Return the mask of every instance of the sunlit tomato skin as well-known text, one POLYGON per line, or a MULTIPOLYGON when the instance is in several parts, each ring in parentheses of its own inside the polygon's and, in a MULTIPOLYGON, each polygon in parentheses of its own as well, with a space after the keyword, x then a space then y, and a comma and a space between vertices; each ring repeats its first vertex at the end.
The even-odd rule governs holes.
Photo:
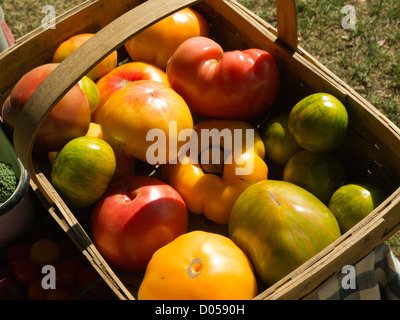
POLYGON ((185 99, 193 112, 211 117, 246 120, 265 114, 272 106, 278 95, 280 80, 279 71, 272 55, 262 49, 249 49, 242 51, 237 50, 224 52, 221 46, 212 39, 204 37, 194 37, 187 40, 179 46, 169 61, 166 69, 168 80, 171 86, 175 90, 185 99))
POLYGON ((166 84, 152 80, 140 80, 133 82, 121 89, 110 97, 103 107, 100 125, 104 140, 108 142, 114 150, 118 151, 126 155, 134 157, 146 162, 155 162, 153 164, 160 164, 172 161, 177 159, 177 151, 187 142, 178 140, 178 136, 181 131, 185 129, 193 129, 193 121, 191 113, 184 99, 166 84), (153 157, 154 153, 150 153, 156 142, 157 138, 149 136, 152 132, 161 135, 165 139, 165 143, 159 143, 165 150, 158 154, 159 158, 153 157), (176 130, 170 130, 171 125, 176 125, 176 130), (176 152, 171 148, 176 146, 176 152))
MULTIPOLYGON (((71 54, 79 47, 93 36, 95 34, 89 33, 84 33, 73 36, 62 43, 59 46, 56 50, 53 56, 53 62, 60 63, 71 54)), ((118 58, 117 51, 113 51, 112 53, 105 58, 97 65, 93 69, 88 72, 87 76, 95 81, 109 72, 117 66, 117 62, 118 58)))
POLYGON ((159 68, 148 63, 140 62, 129 62, 117 67, 97 81, 97 85, 100 95, 100 101, 96 110, 92 114, 92 121, 96 123, 100 123, 100 114, 103 106, 111 95, 131 82, 141 80, 152 80, 168 84, 166 73, 159 68))
POLYGON ((190 8, 186 8, 169 16, 153 25, 125 43, 125 48, 133 61, 145 61, 165 70, 168 61, 176 49, 182 42, 191 37, 198 36, 203 36, 208 37, 210 34, 209 25, 202 15, 196 11, 190 8))
MULTIPOLYGON (((85 95, 77 83, 63 97, 50 112, 40 125, 37 134, 35 142, 35 150, 40 151, 58 151, 65 143, 74 138, 80 136, 85 135, 90 124, 91 114, 89 103, 85 95)), ((13 130, 20 112, 32 94, 40 84, 58 65, 57 63, 49 63, 37 67, 28 72, 17 82, 11 93, 9 103, 3 111, 4 121, 7 127, 13 130)))
POLYGON ((234 299, 241 300, 254 298, 257 292, 257 283, 251 262, 241 249, 236 246, 232 240, 219 234, 201 231, 194 231, 184 234, 155 252, 146 269, 145 275, 138 292, 138 300, 227 300, 234 299))
POLYGON ((92 227, 93 241, 100 252, 110 264, 124 270, 131 271, 140 271, 144 270, 153 253, 161 247, 187 231, 188 219, 188 213, 185 203, 177 191, 167 184, 157 179, 145 176, 130 176, 113 180, 105 194, 96 203, 92 212, 92 227))
POLYGON ((60 152, 55 159, 51 171, 51 181, 54 187, 69 205, 75 207, 84 207, 92 205, 105 191, 115 172, 116 166, 116 161, 114 152, 110 145, 102 139, 88 136, 84 136, 72 140, 67 143, 60 152))

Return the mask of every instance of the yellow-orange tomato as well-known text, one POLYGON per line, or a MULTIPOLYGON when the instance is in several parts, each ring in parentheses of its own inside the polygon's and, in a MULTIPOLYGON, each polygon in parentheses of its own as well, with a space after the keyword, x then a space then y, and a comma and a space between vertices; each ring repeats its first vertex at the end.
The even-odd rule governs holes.
MULTIPOLYGON (((84 33, 73 36, 62 43, 59 46, 56 50, 53 56, 53 62, 57 62, 60 63, 85 42, 95 34, 89 33, 84 33)), ((93 69, 88 72, 87 76, 95 81, 109 72, 117 66, 117 51, 113 51, 113 52, 96 65, 93 69)))
POLYGON ((125 47, 129 55, 133 61, 144 61, 157 66, 165 70, 167 62, 179 45, 190 37, 199 36, 203 36, 208 37, 210 33, 208 24, 202 15, 190 8, 186 8, 163 19, 134 37, 125 43, 125 47))
POLYGON ((178 135, 185 129, 190 130, 194 127, 191 113, 185 101, 174 90, 164 83, 151 80, 139 80, 131 83, 114 93, 103 106, 100 121, 100 125, 104 139, 117 151, 154 165, 169 162, 177 159, 177 153, 186 142, 178 140, 178 135))
POLYGON ((99 79, 96 84, 100 95, 100 101, 96 109, 92 114, 92 121, 98 123, 100 122, 100 114, 103 106, 113 93, 134 81, 145 80, 152 80, 168 84, 166 73, 159 68, 148 63, 140 62, 129 62, 117 67, 104 76, 99 79))
POLYGON ((153 255, 146 268, 145 275, 138 292, 138 300, 229 300, 233 299, 242 300, 253 299, 257 293, 257 283, 252 264, 246 255, 227 237, 214 233, 199 231, 194 231, 184 234, 157 250, 153 255))

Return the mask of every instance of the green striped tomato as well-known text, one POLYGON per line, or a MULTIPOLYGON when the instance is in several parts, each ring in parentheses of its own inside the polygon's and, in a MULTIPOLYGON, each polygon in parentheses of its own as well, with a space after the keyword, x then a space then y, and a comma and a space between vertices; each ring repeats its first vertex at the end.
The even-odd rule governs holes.
POLYGON ((335 97, 326 93, 315 93, 304 98, 295 105, 289 114, 288 127, 290 131, 300 146, 306 150, 313 152, 328 152, 339 146, 345 137, 348 125, 348 114, 344 105, 335 97))
POLYGON ((249 257, 261 279, 268 285, 272 285, 309 259, 335 240, 340 236, 340 230, 336 218, 326 206, 311 193, 300 187, 288 182, 277 180, 264 180, 249 187, 241 194, 235 203, 232 210, 229 223, 229 236, 249 257))
POLYGON ((78 83, 80 88, 83 92, 88 100, 91 112, 92 113, 98 106, 100 102, 100 92, 95 82, 87 76, 84 76, 78 83))
POLYGON ((66 203, 74 207, 86 207, 91 205, 102 196, 115 172, 116 166, 116 161, 113 149, 106 141, 96 137, 85 136, 73 139, 63 147, 54 160, 51 172, 51 181, 54 187, 59 193, 66 203))
POLYGON ((281 165, 285 165, 286 163, 293 154, 301 150, 301 148, 296 141, 288 129, 288 114, 279 114, 270 119, 260 130, 260 135, 265 145, 266 153, 269 158, 276 163, 281 165))
POLYGON ((346 232, 370 213, 387 198, 382 190, 375 186, 370 184, 346 184, 335 191, 330 200, 328 206, 337 219, 342 233, 346 232))
POLYGON ((335 191, 344 184, 346 176, 345 171, 342 165, 333 155, 326 153, 316 154, 305 150, 301 150, 292 156, 284 167, 283 174, 283 180, 293 183, 309 191, 322 201, 323 203, 328 204, 330 198, 335 191))

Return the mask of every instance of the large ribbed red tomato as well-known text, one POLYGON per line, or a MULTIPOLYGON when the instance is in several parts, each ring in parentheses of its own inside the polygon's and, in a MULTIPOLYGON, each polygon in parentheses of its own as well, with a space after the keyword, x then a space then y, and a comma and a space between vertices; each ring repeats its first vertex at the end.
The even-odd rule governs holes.
POLYGON ((154 178, 145 176, 128 176, 113 180, 104 195, 95 204, 92 214, 92 230, 94 243, 101 253, 110 264, 124 270, 133 271, 144 270, 154 252, 187 231, 188 215, 186 206, 180 195, 170 186, 154 178))
POLYGON ((238 50, 224 52, 221 46, 212 39, 204 37, 193 37, 182 43, 175 52, 169 61, 166 69, 168 80, 172 88, 182 96, 193 112, 212 117, 244 120, 254 118, 264 114, 271 108, 277 97, 279 89, 280 79, 278 68, 272 55, 261 49, 253 48, 242 51, 238 50))
POLYGON ((330 210, 317 198, 305 189, 288 182, 276 180, 265 180, 252 185, 241 194, 235 203, 231 213, 229 224, 229 236, 248 256, 252 262, 256 271, 266 284, 271 285, 281 279, 335 240, 341 235, 337 220, 330 210))

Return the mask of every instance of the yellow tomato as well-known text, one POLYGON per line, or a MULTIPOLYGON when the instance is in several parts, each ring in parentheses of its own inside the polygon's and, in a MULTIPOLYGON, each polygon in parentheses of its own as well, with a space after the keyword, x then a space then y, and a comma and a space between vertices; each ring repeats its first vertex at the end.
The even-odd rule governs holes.
MULTIPOLYGON (((53 56, 53 62, 57 62, 60 63, 85 42, 91 38, 95 34, 89 33, 84 33, 73 36, 62 43, 59 46, 56 50, 53 56)), ((105 75, 117 66, 117 51, 113 51, 113 52, 100 62, 93 69, 88 72, 87 76, 94 81, 105 75)))
POLYGON ((169 59, 180 44, 189 38, 195 36, 204 36, 208 37, 210 33, 208 24, 202 15, 190 8, 186 8, 169 16, 153 25, 125 43, 125 48, 133 61, 143 61, 155 65, 164 70, 169 59))
POLYGON ((215 233, 200 231, 193 231, 180 236, 154 253, 146 269, 145 275, 138 292, 138 300, 228 300, 232 299, 247 300, 254 298, 257 292, 257 283, 251 262, 241 249, 235 245, 233 241, 226 237, 215 233))

